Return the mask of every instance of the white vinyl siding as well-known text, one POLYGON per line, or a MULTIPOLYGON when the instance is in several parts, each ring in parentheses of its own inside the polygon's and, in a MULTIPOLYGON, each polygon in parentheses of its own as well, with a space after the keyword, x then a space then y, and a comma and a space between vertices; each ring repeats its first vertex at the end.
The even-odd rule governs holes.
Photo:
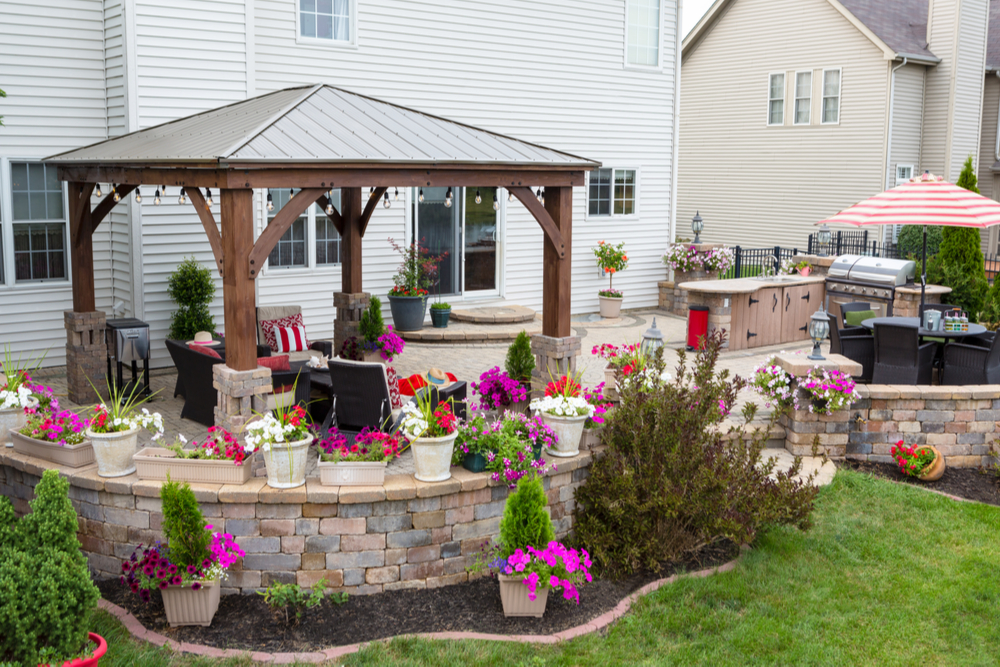
POLYGON ((839 69, 823 69, 822 90, 822 124, 839 124, 840 116, 841 76, 841 70, 839 69))
POLYGON ((812 71, 797 71, 795 75, 794 108, 794 119, 793 123, 796 125, 809 125, 811 116, 812 90, 812 71))
POLYGON ((768 102, 768 117, 767 124, 772 125, 779 126, 784 124, 785 88, 785 73, 773 73, 769 75, 768 102))
POLYGON ((654 67, 659 66, 660 33, 661 15, 660 0, 626 0, 627 6, 626 35, 626 63, 631 66, 654 67))

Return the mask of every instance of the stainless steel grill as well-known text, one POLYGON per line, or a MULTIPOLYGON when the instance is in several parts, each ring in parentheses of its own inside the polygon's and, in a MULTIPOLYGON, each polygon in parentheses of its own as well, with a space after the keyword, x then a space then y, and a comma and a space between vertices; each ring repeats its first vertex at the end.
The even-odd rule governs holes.
POLYGON ((137 362, 143 362, 142 377, 142 395, 148 396, 150 392, 149 383, 149 325, 135 318, 107 319, 106 326, 106 341, 108 353, 108 379, 113 379, 117 387, 123 387, 123 364, 131 364, 132 380, 125 388, 126 395, 130 394, 135 384, 139 382, 137 362), (117 371, 112 375, 112 365, 113 361, 117 371))
POLYGON ((912 284, 915 273, 915 262, 911 261, 856 255, 843 255, 836 258, 830 268, 826 282, 828 301, 828 311, 840 315, 840 304, 855 302, 869 302, 877 316, 891 316, 896 287, 912 284))

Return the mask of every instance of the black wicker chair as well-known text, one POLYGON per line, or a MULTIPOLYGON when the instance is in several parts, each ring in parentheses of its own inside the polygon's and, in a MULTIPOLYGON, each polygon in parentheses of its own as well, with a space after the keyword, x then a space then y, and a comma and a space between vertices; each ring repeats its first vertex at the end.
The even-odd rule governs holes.
POLYGON ((840 324, 842 329, 848 328, 853 329, 865 329, 862 327, 849 327, 846 320, 846 313, 851 312, 874 310, 869 302, 853 302, 851 303, 841 304, 839 305, 841 312, 840 324))
POLYGON ((855 377, 855 380, 865 383, 872 383, 875 363, 875 339, 866 331, 865 335, 842 336, 841 340, 842 350, 840 354, 862 365, 862 374, 855 377))
POLYGON ((388 386, 385 366, 377 362, 359 362, 332 357, 328 362, 331 383, 333 388, 333 406, 322 426, 321 433, 326 433, 332 425, 336 425, 342 434, 350 440, 366 427, 380 429, 385 427, 392 414, 392 403, 388 386))
POLYGON ((876 384, 914 384, 927 385, 931 383, 936 344, 932 343, 920 344, 918 327, 895 324, 876 324, 874 328, 874 338, 875 360, 872 382, 876 384))
POLYGON ((995 336, 989 348, 961 343, 948 343, 944 349, 944 365, 942 375, 942 385, 967 385, 1000 384, 1000 337, 995 336))
POLYGON ((870 337, 869 331, 863 327, 850 327, 840 328, 841 320, 828 312, 830 331, 830 354, 843 354, 842 350, 841 339, 846 336, 865 336, 870 337))

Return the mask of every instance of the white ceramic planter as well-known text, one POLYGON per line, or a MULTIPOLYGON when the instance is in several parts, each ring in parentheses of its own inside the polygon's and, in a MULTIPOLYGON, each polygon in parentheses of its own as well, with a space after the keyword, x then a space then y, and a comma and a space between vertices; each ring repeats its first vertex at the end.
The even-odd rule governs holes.
POLYGON ((548 450, 552 456, 561 457, 571 457, 579 454, 579 448, 585 424, 588 418, 586 415, 574 417, 562 417, 542 412, 541 414, 543 422, 555 432, 557 439, 555 447, 548 450))
POLYGON ((600 314, 603 318, 607 318, 611 319, 620 317, 620 314, 623 298, 619 298, 599 296, 600 306, 600 314))
POLYGON ((209 626, 213 619, 219 607, 221 588, 218 581, 207 581, 202 583, 202 588, 193 591, 189 586, 169 586, 161 591, 166 617, 171 627, 190 625, 209 626))
POLYGON ((317 465, 320 472, 321 484, 327 486, 383 486, 387 462, 327 462, 320 460, 317 465))
POLYGON ((523 582, 523 577, 514 577, 498 574, 500 589, 501 600, 505 617, 534 617, 539 618, 543 616, 547 605, 548 592, 550 591, 549 587, 536 589, 536 599, 532 601, 529 597, 529 588, 523 582))
POLYGON ((14 451, 71 468, 77 468, 93 464, 95 460, 94 451, 91 443, 87 440, 81 443, 73 445, 62 445, 49 441, 31 438, 16 431, 10 431, 14 451))
POLYGON ((411 447, 413 454, 416 471, 414 476, 417 480, 425 482, 438 482, 448 480, 451 476, 450 470, 454 444, 458 434, 457 430, 446 436, 435 438, 418 438, 412 442, 411 447))
MULTIPOLYGON (((4 444, 8 447, 13 447, 10 432, 19 430, 25 426, 27 422, 27 416, 22 408, 12 408, 0 410, 0 443, 4 444)), ((37 408, 38 404, 37 399, 31 398, 28 406, 32 408, 37 408)))
POLYGON ((280 443, 273 445, 270 450, 262 452, 267 472, 267 486, 281 489, 294 488, 304 485, 308 449, 314 439, 311 434, 307 438, 289 443, 280 443))
POLYGON ((104 477, 119 477, 131 474, 136 470, 133 458, 137 450, 137 438, 140 428, 137 427, 128 431, 109 433, 97 433, 90 429, 87 430, 87 437, 91 440, 98 469, 98 475, 104 477))

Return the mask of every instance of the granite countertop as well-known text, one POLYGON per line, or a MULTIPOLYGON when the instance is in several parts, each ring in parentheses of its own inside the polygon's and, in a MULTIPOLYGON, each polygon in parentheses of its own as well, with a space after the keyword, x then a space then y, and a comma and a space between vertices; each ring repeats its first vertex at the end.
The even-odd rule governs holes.
POLYGON ((812 276, 804 278, 800 276, 790 276, 785 280, 748 278, 686 282, 679 285, 678 288, 691 292, 730 294, 737 294, 752 293, 761 289, 797 285, 821 283, 825 282, 825 276, 812 276))
MULTIPOLYGON (((951 293, 953 290, 949 287, 939 285, 927 284, 926 287, 926 294, 945 295, 951 293)), ((921 286, 917 283, 916 285, 896 286, 896 292, 901 293, 915 295, 921 294, 921 286)))

